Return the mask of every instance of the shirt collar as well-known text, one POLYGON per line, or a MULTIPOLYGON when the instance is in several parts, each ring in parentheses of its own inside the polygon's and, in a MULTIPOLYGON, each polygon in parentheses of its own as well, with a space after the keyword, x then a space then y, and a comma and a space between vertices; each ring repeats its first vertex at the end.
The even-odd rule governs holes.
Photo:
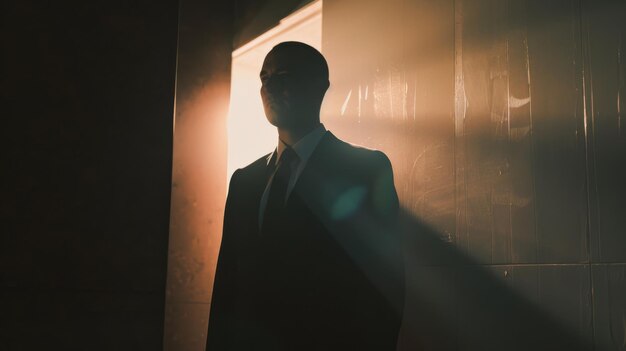
MULTIPOLYGON (((314 129, 292 146, 292 148, 298 157, 302 164, 306 163, 312 154, 318 144, 326 132, 326 127, 322 124, 314 129)), ((289 147, 284 142, 279 139, 277 149, 267 158, 268 165, 273 157, 274 153, 277 153, 275 159, 276 165, 286 147, 289 147)))

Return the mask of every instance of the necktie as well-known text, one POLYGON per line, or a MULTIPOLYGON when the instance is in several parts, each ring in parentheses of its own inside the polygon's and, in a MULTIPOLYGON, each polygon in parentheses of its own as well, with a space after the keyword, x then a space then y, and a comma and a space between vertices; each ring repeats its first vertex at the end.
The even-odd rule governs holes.
POLYGON ((264 229, 272 226, 277 216, 284 207, 286 199, 287 190, 291 176, 294 173, 297 166, 298 158, 293 149, 287 147, 282 153, 270 187, 269 194, 263 218, 262 226, 264 229))

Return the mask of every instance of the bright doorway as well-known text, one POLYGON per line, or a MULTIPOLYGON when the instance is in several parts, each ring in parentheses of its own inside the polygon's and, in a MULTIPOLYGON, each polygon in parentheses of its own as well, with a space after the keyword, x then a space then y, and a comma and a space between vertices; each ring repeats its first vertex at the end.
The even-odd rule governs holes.
POLYGON ((276 26, 233 52, 232 59, 231 91, 228 121, 228 152, 227 175, 228 181, 236 169, 246 166, 260 157, 274 150, 277 144, 278 138, 275 128, 268 123, 265 117, 259 91, 261 87, 259 76, 263 61, 268 52, 278 43, 286 41, 299 41, 312 46, 321 52, 322 32, 322 1, 318 0, 304 7, 285 18, 276 26))

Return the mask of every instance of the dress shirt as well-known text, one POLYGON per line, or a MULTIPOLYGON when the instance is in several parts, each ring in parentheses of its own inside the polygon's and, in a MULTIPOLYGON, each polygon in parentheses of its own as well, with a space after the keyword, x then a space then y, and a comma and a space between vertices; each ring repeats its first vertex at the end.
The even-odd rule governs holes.
MULTIPOLYGON (((326 132, 325 125, 321 124, 306 135, 292 146, 290 147, 293 149, 299 160, 298 166, 291 176, 288 184, 285 201, 288 199, 300 175, 304 169, 310 157, 326 132)), ((265 209, 266 208, 269 195, 270 186, 274 178, 274 174, 272 174, 265 188, 261 201, 258 220, 259 222, 259 227, 261 226, 265 209)), ((268 156, 267 161, 268 167, 273 158, 275 159, 275 165, 277 165, 284 150, 289 146, 279 139, 277 148, 268 156)))

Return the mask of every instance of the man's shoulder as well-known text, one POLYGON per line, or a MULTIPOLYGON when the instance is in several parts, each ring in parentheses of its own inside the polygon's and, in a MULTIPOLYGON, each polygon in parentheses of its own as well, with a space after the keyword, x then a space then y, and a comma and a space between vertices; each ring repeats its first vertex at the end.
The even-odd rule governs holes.
POLYGON ((336 162, 355 167, 375 168, 384 167, 390 167, 390 163, 389 159, 384 152, 360 145, 349 143, 331 135, 331 139, 326 154, 336 162))
POLYGON ((253 162, 242 168, 240 169, 244 172, 249 172, 254 171, 260 169, 266 169, 267 166, 270 158, 272 156, 273 152, 264 155, 253 162))
POLYGON ((239 168, 233 173, 233 177, 237 176, 238 177, 256 176, 260 173, 263 173, 267 169, 268 161, 272 154, 273 153, 269 153, 254 161, 246 166, 239 168))

